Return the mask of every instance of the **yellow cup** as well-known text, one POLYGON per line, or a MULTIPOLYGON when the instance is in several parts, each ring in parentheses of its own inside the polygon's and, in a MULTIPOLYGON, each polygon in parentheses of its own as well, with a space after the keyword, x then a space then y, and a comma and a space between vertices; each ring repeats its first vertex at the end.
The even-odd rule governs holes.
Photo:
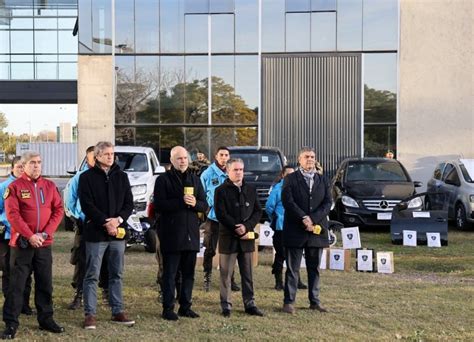
POLYGON ((255 239, 255 233, 251 231, 249 232, 247 232, 247 238, 250 239, 255 239))
POLYGON ((317 224, 313 226, 313 234, 319 235, 320 234, 322 229, 320 225, 317 224))
POLYGON ((194 195, 194 187, 184 187, 184 195, 194 195))
POLYGON ((126 233, 125 229, 121 227, 117 228, 117 233, 116 238, 119 239, 123 239, 125 237, 126 233))

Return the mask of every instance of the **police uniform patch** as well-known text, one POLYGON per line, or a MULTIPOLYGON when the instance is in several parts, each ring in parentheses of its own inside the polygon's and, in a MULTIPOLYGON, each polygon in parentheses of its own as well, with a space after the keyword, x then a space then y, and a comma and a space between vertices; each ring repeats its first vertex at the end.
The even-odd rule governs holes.
POLYGON ((4 200, 8 198, 10 193, 10 189, 7 187, 3 195, 3 198, 4 200))
POLYGON ((31 194, 30 190, 20 190, 21 198, 24 199, 29 199, 31 198, 31 194))

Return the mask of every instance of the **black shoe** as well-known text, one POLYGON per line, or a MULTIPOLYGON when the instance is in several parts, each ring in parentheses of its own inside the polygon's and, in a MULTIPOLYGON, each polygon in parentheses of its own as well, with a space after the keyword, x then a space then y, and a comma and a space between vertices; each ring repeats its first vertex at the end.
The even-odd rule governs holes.
POLYGON ((302 282, 300 281, 299 280, 297 287, 299 289, 308 289, 308 286, 302 282))
POLYGON ((55 321, 51 319, 41 324, 40 325, 40 330, 43 330, 48 331, 54 333, 62 333, 65 331, 64 327, 58 325, 55 321))
POLYGON ((164 310, 162 314, 162 318, 166 320, 173 321, 177 321, 179 318, 177 314, 172 310, 164 310))
POLYGON ((30 316, 34 314, 34 313, 32 309, 29 305, 26 305, 22 308, 21 313, 28 316, 30 316))
POLYGON ((245 313, 250 314, 248 315, 259 316, 264 316, 264 313, 261 311, 255 306, 253 307, 252 307, 245 309, 245 313))
POLYGON ((1 339, 5 339, 3 340, 10 339, 14 339, 16 334, 17 328, 11 326, 7 326, 4 331, 1 337, 1 339))
POLYGON ((79 309, 82 305, 82 291, 77 291, 74 296, 73 300, 72 301, 68 306, 68 309, 71 310, 75 310, 79 309))
POLYGON ((222 312, 222 316, 227 318, 231 316, 231 310, 227 309, 223 309, 222 312))
POLYGON ((201 316, 195 312, 191 309, 190 308, 186 310, 178 310, 178 315, 182 317, 194 318, 198 318, 201 316))
POLYGON ((239 286, 238 287, 237 283, 233 282, 231 282, 231 290, 234 292, 240 291, 241 290, 239 286))

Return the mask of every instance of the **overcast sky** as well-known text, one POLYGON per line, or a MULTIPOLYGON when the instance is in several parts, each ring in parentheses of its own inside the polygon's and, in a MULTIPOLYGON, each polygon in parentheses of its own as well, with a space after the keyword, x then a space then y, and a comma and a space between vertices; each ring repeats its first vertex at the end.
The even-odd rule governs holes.
POLYGON ((51 131, 55 131, 60 122, 69 122, 74 125, 77 124, 77 104, 7 104, 0 104, 0 112, 4 112, 9 124, 5 131, 17 135, 24 133, 30 133, 30 126, 32 134, 37 134, 42 131, 46 130, 51 131))

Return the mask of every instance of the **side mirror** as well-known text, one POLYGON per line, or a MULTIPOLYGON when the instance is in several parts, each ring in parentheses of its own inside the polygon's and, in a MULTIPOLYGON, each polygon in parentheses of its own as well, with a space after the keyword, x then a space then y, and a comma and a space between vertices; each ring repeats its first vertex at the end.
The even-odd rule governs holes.
POLYGON ((413 184, 414 182, 414 187, 421 187, 423 186, 423 182, 419 181, 414 181, 413 184))
POLYGON ((157 175, 162 174, 166 172, 166 169, 162 166, 157 166, 153 173, 155 175, 157 175))

